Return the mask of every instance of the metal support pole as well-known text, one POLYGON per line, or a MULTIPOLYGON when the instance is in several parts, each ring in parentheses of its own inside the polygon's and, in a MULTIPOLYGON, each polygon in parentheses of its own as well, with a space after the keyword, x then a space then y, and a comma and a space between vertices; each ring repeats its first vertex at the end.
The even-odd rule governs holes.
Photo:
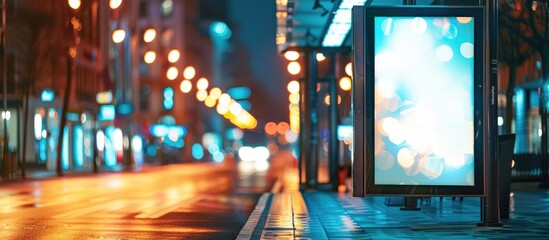
POLYGON ((299 160, 298 165, 300 190, 302 190, 306 182, 306 168, 307 150, 308 144, 304 141, 308 141, 308 139, 304 133, 307 128, 308 128, 306 119, 307 117, 306 111, 307 107, 305 103, 305 99, 307 99, 307 80, 303 78, 299 79, 300 85, 300 95, 299 108, 300 112, 299 125, 299 160))
MULTIPOLYGON (((0 39, 2 41, 0 45, 1 45, 0 54, 2 57, 3 64, 2 68, 3 72, 3 108, 2 112, 7 114, 7 64, 6 43, 7 39, 6 38, 6 1, 2 0, 2 29, 0 39)), ((2 168, 2 179, 6 180, 9 179, 9 166, 8 168, 9 155, 8 146, 9 148, 8 140, 7 123, 7 119, 3 119, 3 153, 2 151, 3 156, 2 161, 3 159, 2 168)))
POLYGON ((308 178, 308 186, 311 188, 316 189, 318 184, 318 139, 319 135, 318 124, 318 95, 316 90, 317 88, 318 74, 316 56, 316 51, 310 51, 306 56, 306 60, 309 64, 309 78, 310 85, 307 90, 309 91, 310 107, 308 114, 310 115, 310 127, 309 131, 310 145, 310 149, 309 159, 307 159, 310 163, 310 174, 308 178))
POLYGON ((311 104, 311 100, 310 96, 311 92, 311 73, 310 68, 309 57, 310 53, 306 50, 304 53, 304 63, 306 71, 305 72, 305 78, 303 79, 302 104, 303 108, 301 110, 302 117, 301 118, 302 124, 300 127, 302 148, 301 149, 300 162, 301 160, 300 166, 304 167, 304 178, 301 182, 305 188, 309 188, 309 180, 311 177, 311 140, 310 136, 311 126, 311 104))
POLYGON ((338 101, 337 86, 338 88, 337 79, 334 73, 336 63, 334 55, 331 55, 329 66, 330 68, 328 72, 332 75, 329 80, 330 101, 329 112, 329 128, 330 132, 329 137, 329 178, 332 185, 332 190, 337 190, 339 183, 338 173, 339 169, 338 158, 339 154, 338 153, 337 124, 338 126, 338 101))
POLYGON ((403 5, 416 5, 416 0, 404 0, 403 3, 403 5))
POLYGON ((477 226, 492 227, 502 226, 499 215, 498 170, 498 147, 497 116, 497 105, 498 51, 497 53, 498 4, 498 0, 487 0, 485 4, 486 17, 485 30, 487 34, 486 38, 485 55, 485 79, 486 77, 484 106, 485 108, 485 129, 484 133, 485 141, 485 149, 484 153, 485 167, 485 196, 481 198, 481 222, 477 226))

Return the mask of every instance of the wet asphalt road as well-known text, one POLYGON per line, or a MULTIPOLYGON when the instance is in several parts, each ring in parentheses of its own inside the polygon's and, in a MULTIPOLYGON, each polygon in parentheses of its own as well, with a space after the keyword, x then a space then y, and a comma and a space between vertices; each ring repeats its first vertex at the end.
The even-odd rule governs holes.
POLYGON ((240 165, 235 163, 220 164, 206 163, 190 163, 150 167, 138 172, 106 173, 84 176, 75 176, 10 183, 0 183, 0 239, 232 239, 236 237, 252 211, 261 193, 269 191, 284 164, 272 164, 268 171, 254 171, 253 167, 240 165))

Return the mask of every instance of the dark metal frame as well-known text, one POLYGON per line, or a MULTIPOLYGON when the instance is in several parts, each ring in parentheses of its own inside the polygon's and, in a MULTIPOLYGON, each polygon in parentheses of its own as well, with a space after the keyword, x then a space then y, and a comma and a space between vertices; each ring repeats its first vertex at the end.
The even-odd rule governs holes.
POLYGON ((354 135, 354 164, 353 175, 354 181, 353 196, 376 195, 434 196, 483 196, 485 192, 484 172, 486 155, 490 150, 490 145, 485 116, 487 110, 485 104, 488 100, 486 90, 491 89, 490 82, 486 80, 485 63, 485 12, 483 7, 432 7, 390 6, 392 7, 359 7, 353 9, 353 19, 356 20, 354 27, 355 67, 354 71, 355 79, 353 87, 354 135), (366 41, 373 30, 373 16, 472 16, 475 20, 474 98, 475 144, 474 150, 475 168, 475 186, 406 185, 379 185, 374 183, 374 138, 373 134, 375 121, 374 116, 374 41, 366 41))

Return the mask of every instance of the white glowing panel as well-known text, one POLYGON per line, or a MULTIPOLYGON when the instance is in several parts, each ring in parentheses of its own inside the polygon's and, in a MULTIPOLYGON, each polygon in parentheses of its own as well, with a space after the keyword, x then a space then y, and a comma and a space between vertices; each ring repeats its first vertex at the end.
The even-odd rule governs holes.
POLYGON ((374 143, 375 185, 425 185, 474 186, 474 59, 474 22, 472 18, 464 19, 453 17, 374 17, 374 52, 375 112, 374 143))

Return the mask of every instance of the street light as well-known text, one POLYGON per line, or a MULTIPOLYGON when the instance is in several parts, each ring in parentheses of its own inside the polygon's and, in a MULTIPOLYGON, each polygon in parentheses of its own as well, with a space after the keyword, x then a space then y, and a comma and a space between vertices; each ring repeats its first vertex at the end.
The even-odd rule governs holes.
POLYGON ((197 82, 197 89, 202 90, 206 90, 208 88, 209 82, 206 78, 200 78, 197 82))
POLYGON ((196 94, 196 96, 197 100, 202 102, 203 101, 208 97, 208 95, 207 91, 203 90, 198 90, 196 94))
POLYGON ((156 35, 156 30, 153 28, 149 28, 144 32, 143 39, 146 43, 150 43, 151 42, 155 39, 156 35))
POLYGON ((298 59, 299 59, 300 54, 298 52, 294 51, 288 51, 284 53, 284 57, 288 60, 290 61, 294 61, 298 59))
POLYGON ((242 111, 243 110, 241 105, 238 102, 234 101, 235 102, 231 102, 229 108, 229 112, 230 110, 231 114, 235 115, 239 115, 242 111))
POLYGON ((287 88, 288 92, 293 93, 298 93, 300 88, 299 82, 295 80, 293 80, 288 83, 287 88))
POLYGON ((110 0, 109 3, 110 8, 114 10, 115 9, 117 9, 122 4, 122 0, 110 0))
POLYGON ((210 92, 209 96, 216 100, 221 96, 222 92, 220 88, 216 87, 215 87, 211 89, 210 92))
POLYGON ((322 53, 317 53, 316 56, 316 60, 319 62, 324 61, 326 58, 324 54, 322 53))
POLYGON ((352 62, 350 62, 346 64, 345 69, 345 73, 351 77, 353 76, 352 71, 353 70, 352 67, 352 62))
POLYGON ((173 49, 169 51, 168 56, 168 60, 170 63, 174 63, 178 61, 180 57, 180 51, 176 49, 173 49))
POLYGON ((184 69, 183 75, 185 79, 191 79, 195 77, 196 71, 194 67, 190 66, 189 66, 184 69))
POLYGON ((293 75, 296 75, 300 73, 301 71, 301 65, 297 62, 290 62, 287 67, 288 72, 293 75))
POLYGON ((186 79, 181 82, 180 87, 181 92, 185 93, 189 93, 192 89, 192 84, 190 80, 186 80, 186 79))
POLYGON ((173 66, 169 68, 168 69, 166 73, 166 77, 169 79, 167 80, 175 80, 173 79, 177 78, 178 74, 178 69, 174 66, 173 66))
POLYGON ((81 5, 81 1, 79 0, 68 0, 68 3, 71 8, 75 10, 77 10, 81 5))
POLYGON ((342 90, 346 91, 350 91, 352 87, 352 82, 350 77, 344 76, 346 77, 342 77, 339 81, 339 85, 342 90))
POLYGON ((113 42, 118 44, 119 43, 123 42, 125 38, 126 34, 124 30, 122 29, 116 29, 112 34, 112 38, 113 42))
POLYGON ((156 53, 153 51, 147 51, 144 56, 144 61, 148 64, 150 64, 154 62, 156 58, 156 53))
POLYGON ((298 104, 300 100, 300 96, 299 93, 292 93, 288 96, 290 97, 288 98, 290 103, 293 104, 298 104))

